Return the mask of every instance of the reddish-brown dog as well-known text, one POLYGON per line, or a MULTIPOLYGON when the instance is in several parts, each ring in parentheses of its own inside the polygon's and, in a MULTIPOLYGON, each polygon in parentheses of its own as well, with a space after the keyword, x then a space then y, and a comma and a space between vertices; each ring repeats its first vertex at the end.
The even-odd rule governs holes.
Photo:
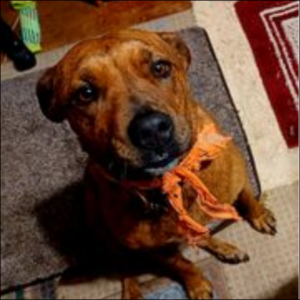
MULTIPOLYGON (((66 119, 78 136, 84 150, 88 152, 90 159, 86 173, 86 200, 89 223, 97 235, 105 234, 101 238, 113 245, 116 255, 124 249, 135 251, 143 251, 158 263, 163 264, 184 283, 191 299, 210 299, 212 294, 211 285, 194 265, 182 257, 177 247, 185 241, 178 231, 178 217, 165 200, 160 189, 155 188, 145 191, 142 197, 137 196, 137 191, 127 188, 122 184, 128 180, 135 182, 157 178, 178 164, 191 148, 196 140, 198 130, 208 123, 215 122, 209 113, 192 99, 186 79, 186 72, 190 62, 190 51, 177 35, 170 33, 154 33, 132 30, 109 34, 102 38, 83 42, 74 48, 54 67, 46 72, 38 84, 37 92, 42 110, 50 120, 58 122, 66 119), (160 251, 173 244, 175 251, 160 251)), ((259 232, 275 235, 276 227, 274 215, 259 202, 255 200, 247 177, 243 160, 235 145, 231 142, 220 157, 201 169, 197 174, 221 203, 235 204, 240 214, 259 232)), ((206 239, 202 247, 213 254, 222 261, 236 263, 247 261, 249 257, 233 246, 211 237, 206 239)), ((202 224, 209 222, 198 209, 195 202, 195 194, 188 184, 183 185, 186 207, 193 218, 202 224)), ((138 285, 132 277, 124 280, 124 299, 142 298, 138 285)))

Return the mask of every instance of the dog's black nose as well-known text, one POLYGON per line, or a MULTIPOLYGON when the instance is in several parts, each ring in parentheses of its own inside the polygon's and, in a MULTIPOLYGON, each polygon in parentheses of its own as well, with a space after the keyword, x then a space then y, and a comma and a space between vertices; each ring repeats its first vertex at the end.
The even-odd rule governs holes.
POLYGON ((162 147, 171 142, 174 136, 174 125, 170 117, 166 114, 154 111, 149 112, 137 115, 132 121, 129 126, 128 132, 131 142, 137 147, 151 150, 162 147))

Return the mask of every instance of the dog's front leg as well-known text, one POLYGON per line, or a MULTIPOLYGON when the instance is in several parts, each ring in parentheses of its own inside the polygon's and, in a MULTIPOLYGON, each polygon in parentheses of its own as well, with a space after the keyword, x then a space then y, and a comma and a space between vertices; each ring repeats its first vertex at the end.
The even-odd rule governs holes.
POLYGON ((236 207, 240 215, 246 220, 247 220, 252 227, 259 232, 264 234, 275 235, 277 231, 276 226, 276 219, 273 213, 268 209, 264 205, 261 201, 257 201, 254 197, 253 192, 248 182, 245 187, 240 194, 236 203, 236 207))
POLYGON ((143 296, 138 282, 137 279, 131 277, 127 277, 122 279, 123 290, 122 291, 122 298, 123 300, 127 300, 136 299, 136 300, 143 299, 143 296))
POLYGON ((188 295, 190 299, 212 299, 213 294, 212 291, 212 287, 209 281, 205 279, 201 271, 191 262, 183 257, 179 251, 174 253, 169 256, 162 255, 155 258, 159 259, 160 263, 168 269, 171 273, 176 278, 185 285, 186 290, 188 295))
POLYGON ((222 262, 232 264, 236 264, 249 261, 249 257, 248 254, 242 251, 235 246, 213 237, 209 237, 206 242, 201 248, 213 255, 222 262))

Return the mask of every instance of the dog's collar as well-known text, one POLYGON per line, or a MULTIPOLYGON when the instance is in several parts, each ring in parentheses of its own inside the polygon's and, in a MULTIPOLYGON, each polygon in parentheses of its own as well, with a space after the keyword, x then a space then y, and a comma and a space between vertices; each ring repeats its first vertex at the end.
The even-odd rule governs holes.
POLYGON ((115 184, 124 188, 137 197, 143 204, 144 209, 142 213, 143 215, 148 217, 153 216, 157 217, 161 213, 166 212, 166 206, 162 205, 162 209, 158 210, 158 205, 154 205, 148 198, 146 195, 148 191, 157 190, 161 190, 162 186, 162 178, 157 178, 150 180, 143 180, 137 181, 131 180, 125 179, 127 180, 120 180, 116 178, 101 167, 99 167, 98 170, 100 174, 110 182, 115 184))

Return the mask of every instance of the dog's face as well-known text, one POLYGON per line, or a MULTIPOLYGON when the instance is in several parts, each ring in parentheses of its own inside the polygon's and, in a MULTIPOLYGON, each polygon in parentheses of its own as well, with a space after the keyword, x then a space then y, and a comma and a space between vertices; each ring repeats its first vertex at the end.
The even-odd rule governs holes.
POLYGON ((177 164, 178 160, 191 146, 195 137, 195 129, 193 123, 193 118, 195 111, 195 104, 190 99, 186 78, 186 73, 190 60, 190 54, 188 48, 175 34, 167 33, 158 34, 133 30, 108 35, 102 38, 83 42, 75 47, 54 67, 46 72, 38 83, 37 92, 41 107, 46 116, 53 121, 59 122, 67 119, 73 129, 77 134, 84 149, 107 169, 126 167, 154 175, 160 175, 177 164))

